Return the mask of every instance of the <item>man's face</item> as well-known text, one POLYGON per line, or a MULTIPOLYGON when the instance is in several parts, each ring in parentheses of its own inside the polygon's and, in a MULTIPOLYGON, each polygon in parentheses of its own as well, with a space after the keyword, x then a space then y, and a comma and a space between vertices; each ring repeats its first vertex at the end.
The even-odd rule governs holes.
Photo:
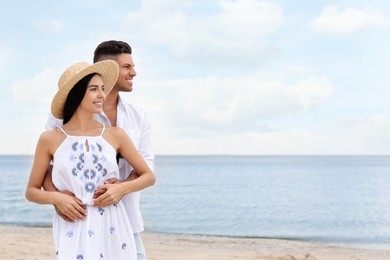
POLYGON ((117 56, 116 60, 119 66, 119 73, 117 81, 115 87, 116 87, 118 91, 131 92, 132 90, 133 83, 132 81, 136 74, 134 67, 135 66, 131 55, 126 53, 124 53, 117 56))

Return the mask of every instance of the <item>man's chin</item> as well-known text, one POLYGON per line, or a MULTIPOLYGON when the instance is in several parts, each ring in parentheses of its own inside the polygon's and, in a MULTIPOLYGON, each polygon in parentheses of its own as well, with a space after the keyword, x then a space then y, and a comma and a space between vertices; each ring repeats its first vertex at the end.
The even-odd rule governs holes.
POLYGON ((119 91, 124 92, 132 92, 133 88, 131 86, 130 88, 128 87, 124 88, 123 88, 119 91))

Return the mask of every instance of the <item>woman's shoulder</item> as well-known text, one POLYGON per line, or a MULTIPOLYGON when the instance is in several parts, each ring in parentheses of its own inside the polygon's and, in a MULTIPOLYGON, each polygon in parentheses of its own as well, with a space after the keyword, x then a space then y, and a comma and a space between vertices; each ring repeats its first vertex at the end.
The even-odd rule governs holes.
POLYGON ((51 147, 54 145, 56 145, 63 140, 63 133, 61 137, 61 133, 57 128, 52 130, 47 130, 41 133, 40 137, 39 138, 38 144, 41 148, 43 144, 43 147, 51 147))
POLYGON ((123 139, 125 133, 124 130, 118 127, 106 126, 106 128, 104 132, 103 137, 108 141, 112 143, 114 143, 119 141, 122 139, 123 139))
POLYGON ((41 140, 45 141, 51 141, 58 138, 62 137, 65 135, 58 129, 60 128, 54 128, 56 129, 48 130, 47 130, 41 133, 40 138, 41 140))
POLYGON ((49 139, 55 137, 56 133, 56 129, 51 129, 53 130, 47 130, 41 133, 40 138, 43 139, 49 139))
POLYGON ((116 135, 120 135, 125 133, 123 129, 118 127, 108 126, 106 126, 106 132, 110 133, 108 134, 116 135))

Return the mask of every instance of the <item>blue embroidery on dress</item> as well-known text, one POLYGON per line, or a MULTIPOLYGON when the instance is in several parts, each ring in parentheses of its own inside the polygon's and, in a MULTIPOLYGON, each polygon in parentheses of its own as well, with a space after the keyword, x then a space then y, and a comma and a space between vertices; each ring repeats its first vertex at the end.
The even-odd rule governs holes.
POLYGON ((101 216, 102 215, 103 215, 105 211, 103 208, 99 207, 98 210, 101 216))
POLYGON ((83 164, 79 162, 79 164, 78 162, 76 168, 77 166, 77 169, 81 171, 83 169, 84 165, 83 164))
POLYGON ((83 260, 84 259, 82 255, 79 255, 75 258, 78 260, 83 260))
POLYGON ((126 243, 123 243, 122 246, 123 251, 126 247, 127 246, 126 243))
POLYGON ((88 233, 88 234, 91 238, 92 235, 94 235, 94 231, 93 230, 89 230, 88 233))
POLYGON ((96 164, 97 163, 99 159, 97 155, 95 154, 91 155, 93 156, 93 163, 96 164))
POLYGON ((89 182, 85 184, 85 189, 86 191, 91 193, 93 192, 95 188, 95 184, 91 182, 89 182))
POLYGON ((99 172, 103 169, 103 165, 99 163, 98 163, 96 167, 95 167, 99 172))
MULTIPOLYGON (((100 182, 104 180, 105 177, 107 177, 108 171, 103 165, 107 162, 107 158, 104 154, 100 154, 105 150, 103 146, 97 142, 89 143, 89 147, 85 146, 88 145, 84 142, 76 141, 71 145, 72 149, 75 153, 71 155, 70 160, 75 164, 71 171, 72 175, 78 178, 79 182, 84 186, 85 191, 89 193, 93 193, 96 189, 100 182), (85 152, 88 147, 91 152, 85 152)), ((102 214, 105 211, 98 211, 102 214)))
POLYGON ((84 177, 89 180, 91 180, 95 178, 96 176, 96 172, 92 169, 90 170, 88 169, 84 171, 84 177))
POLYGON ((73 154, 72 154, 69 159, 71 162, 76 162, 74 161, 78 158, 73 154))
POLYGON ((85 158, 85 154, 83 153, 81 153, 79 157, 79 161, 80 159, 81 163, 85 163, 85 159, 83 158, 85 158))
POLYGON ((89 174, 89 169, 86 169, 83 174, 85 178, 89 179, 89 175, 88 172, 89 174))
POLYGON ((96 143, 97 146, 100 153, 104 150, 103 149, 102 146, 98 143, 96 143))
POLYGON ((93 169, 89 170, 91 171, 91 177, 89 178, 94 179, 96 177, 96 173, 93 169))
POLYGON ((77 151, 77 148, 78 142, 76 142, 72 144, 72 149, 73 151, 77 151))
POLYGON ((114 233, 115 232, 115 228, 114 227, 110 227, 110 233, 114 233))
POLYGON ((104 167, 102 174, 103 178, 104 177, 107 175, 107 171, 104 167))
POLYGON ((73 231, 68 231, 66 234, 66 236, 70 237, 69 238, 73 236, 73 231))

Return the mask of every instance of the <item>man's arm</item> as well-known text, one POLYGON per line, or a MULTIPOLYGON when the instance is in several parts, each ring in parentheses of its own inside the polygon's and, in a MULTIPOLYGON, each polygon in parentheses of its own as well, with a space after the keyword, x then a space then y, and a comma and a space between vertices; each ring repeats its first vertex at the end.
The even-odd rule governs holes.
POLYGON ((53 185, 52 178, 52 165, 49 165, 46 171, 46 172, 43 183, 43 189, 47 191, 58 191, 54 184, 53 185))
POLYGON ((154 184, 156 180, 155 176, 142 157, 138 152, 136 147, 133 143, 129 137, 122 129, 118 128, 110 129, 114 137, 113 139, 118 146, 118 150, 123 156, 126 160, 137 172, 140 176, 136 179, 131 181, 123 182, 116 184, 104 184, 96 189, 104 191, 103 194, 94 200, 94 206, 103 207, 117 203, 124 195, 129 193, 134 192, 140 191, 154 184))
MULTIPOLYGON (((151 125, 149 117, 147 113, 143 111, 143 119, 141 123, 140 132, 139 144, 137 149, 139 153, 143 158, 151 170, 154 171, 154 162, 155 158, 154 154, 152 150, 151 131, 151 125)), ((139 176, 135 170, 132 170, 127 178, 122 181, 131 181, 137 179, 139 176)), ((104 183, 111 184, 117 184, 123 182, 116 178, 111 178, 104 183)), ((123 160, 123 157, 119 154, 117 154, 117 161, 123 160)))
MULTIPOLYGON (((137 150, 138 152, 145 161, 149 168, 154 172, 154 161, 155 157, 152 150, 151 133, 151 125, 148 114, 144 112, 143 119, 141 123, 140 132, 141 133, 137 150)), ((123 180, 116 178, 112 178, 105 181, 105 184, 118 184, 122 182, 126 182, 136 180, 140 175, 134 170, 132 170, 127 178, 123 180)), ((95 199, 106 192, 106 190, 99 189, 95 191, 94 196, 95 199)), ((119 154, 117 156, 117 161, 125 159, 119 154)))
POLYGON ((138 145, 138 151, 145 161, 151 170, 154 171, 154 166, 155 156, 153 152, 152 146, 152 142, 151 133, 152 133, 151 129, 151 125, 149 117, 147 113, 144 114, 144 119, 142 122, 141 130, 140 141, 138 145))

